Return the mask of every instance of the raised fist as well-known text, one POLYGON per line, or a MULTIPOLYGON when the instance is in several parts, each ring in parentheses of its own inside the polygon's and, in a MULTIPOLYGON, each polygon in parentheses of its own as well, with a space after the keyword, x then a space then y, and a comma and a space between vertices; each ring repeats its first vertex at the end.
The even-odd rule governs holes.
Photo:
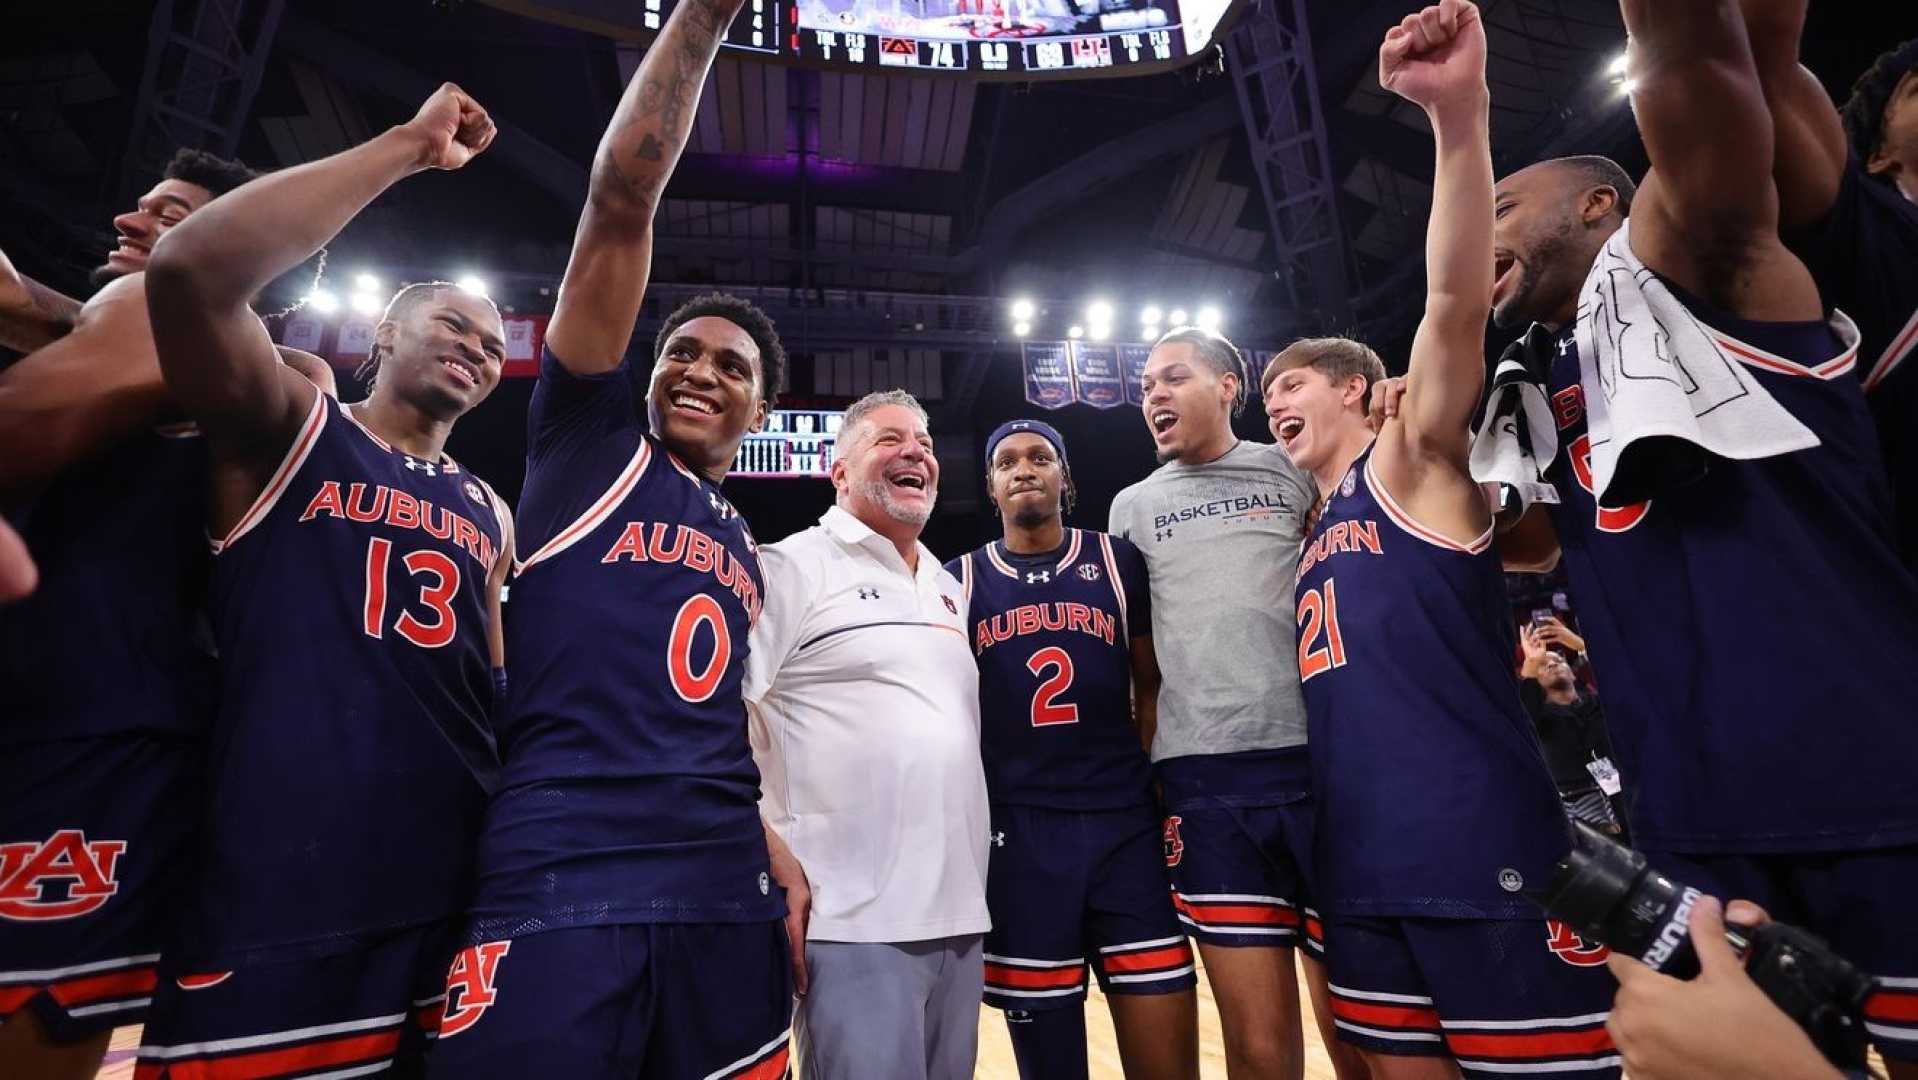
POLYGON ((1469 0, 1443 0, 1414 13, 1387 32, 1379 53, 1380 86, 1428 110, 1453 101, 1469 101, 1485 93, 1486 39, 1479 11, 1469 0))
POLYGON ((446 82, 422 106, 416 116, 404 126, 423 140, 422 167, 451 170, 460 168, 489 146, 496 133, 495 126, 484 109, 454 83, 446 82))

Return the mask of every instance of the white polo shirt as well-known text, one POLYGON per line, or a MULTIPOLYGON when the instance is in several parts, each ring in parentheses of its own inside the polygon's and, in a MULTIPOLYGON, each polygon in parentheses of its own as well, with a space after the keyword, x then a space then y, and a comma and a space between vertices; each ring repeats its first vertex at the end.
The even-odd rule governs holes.
POLYGON ((921 544, 914 574, 893 544, 835 505, 813 527, 759 550, 765 578, 765 607, 751 634, 745 681, 753 749, 763 780, 762 812, 802 862, 814 890, 809 939, 842 942, 907 942, 985 932, 990 925, 985 896, 990 825, 981 755, 977 670, 967 643, 961 586, 921 544))

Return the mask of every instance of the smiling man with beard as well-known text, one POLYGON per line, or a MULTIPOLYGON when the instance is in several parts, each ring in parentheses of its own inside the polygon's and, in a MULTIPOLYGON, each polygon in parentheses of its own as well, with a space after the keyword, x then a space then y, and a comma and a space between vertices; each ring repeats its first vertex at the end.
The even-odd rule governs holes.
POLYGON ((767 605, 752 634, 745 685, 755 752, 765 782, 764 814, 808 871, 814 900, 805 953, 811 988, 799 1005, 795 1034, 804 1075, 815 1080, 956 1080, 973 1074, 983 975, 981 939, 989 924, 985 897, 988 833, 986 786, 981 764, 978 677, 968 644, 961 586, 917 540, 935 504, 940 471, 923 411, 910 394, 890 390, 865 397, 846 411, 832 473, 837 500, 815 526, 762 549, 767 605))

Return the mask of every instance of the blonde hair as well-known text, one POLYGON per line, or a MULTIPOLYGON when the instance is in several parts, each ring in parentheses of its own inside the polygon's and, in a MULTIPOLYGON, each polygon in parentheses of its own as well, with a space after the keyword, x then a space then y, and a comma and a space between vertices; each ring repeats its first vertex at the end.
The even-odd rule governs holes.
POLYGON ((1283 372, 1308 366, 1325 374, 1335 385, 1353 376, 1362 376, 1366 381, 1366 396, 1361 403, 1369 400, 1370 388, 1387 377, 1384 364, 1375 351, 1363 343, 1345 337, 1321 337, 1295 340, 1268 363, 1261 377, 1261 393, 1268 391, 1273 381, 1283 372))

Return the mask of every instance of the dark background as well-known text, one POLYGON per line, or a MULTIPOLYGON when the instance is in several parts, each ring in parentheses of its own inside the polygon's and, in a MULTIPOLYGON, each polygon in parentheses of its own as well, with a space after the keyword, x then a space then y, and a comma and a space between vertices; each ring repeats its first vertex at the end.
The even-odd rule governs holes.
MULTIPOLYGON (((812 392, 815 355, 845 348, 936 350, 945 393, 930 402, 944 466, 941 506, 925 539, 944 558, 998 533, 983 501, 979 442, 1002 419, 1041 412, 1024 403, 1018 349, 1004 306, 1024 294, 1046 306, 1032 336, 1056 339, 1089 298, 1112 300, 1122 337, 1142 303, 1220 305, 1226 333, 1246 347, 1272 349, 1305 334, 1355 331, 1400 365, 1418 313, 1432 152, 1420 116, 1376 87, 1376 48, 1384 30, 1414 7, 1410 0, 1268 1, 1288 18, 1304 10, 1311 46, 1265 44, 1227 64, 1217 53, 1180 72, 1127 79, 1043 84, 958 84, 917 77, 806 71, 722 58, 703 100, 698 129, 660 211, 656 283, 784 289, 781 328, 794 355, 789 407, 843 407, 812 392), (1302 126, 1324 137, 1340 267, 1337 288, 1302 287, 1297 253, 1276 240, 1235 77, 1247 59, 1267 63, 1301 101, 1314 89, 1319 109, 1302 126), (874 296, 920 293, 971 306, 967 331, 935 338, 904 320, 867 319, 849 338, 833 321, 871 311, 874 296)), ((112 247, 109 220, 152 182, 157 143, 199 130, 154 108, 183 100, 173 33, 206 38, 237 12, 238 77, 257 74, 257 94, 223 129, 247 162, 271 169, 334 152, 405 119, 439 80, 457 80, 503 125, 496 147, 460 174, 422 174, 395 187, 330 245, 336 275, 370 267, 390 284, 479 271, 508 310, 548 313, 584 191, 585 170, 638 50, 471 3, 433 5, 420 0, 215 0, 161 4, 68 0, 11 7, 0 47, 0 244, 24 271, 83 296, 86 272, 112 247)), ((1490 38, 1495 163, 1501 174, 1545 155, 1606 152, 1637 174, 1645 165, 1625 104, 1604 70, 1624 42, 1615 3, 1604 0, 1484 0, 1490 38)), ((1136 409, 1075 406, 1043 415, 1067 435, 1080 497, 1076 523, 1102 528, 1112 494, 1152 468, 1151 443, 1136 409)), ((1841 99, 1872 57, 1918 31, 1912 6, 1826 2, 1814 9, 1803 58, 1841 99)), ((458 428, 450 450, 513 498, 521 480, 528 380, 509 380, 458 428)), ((736 480, 727 489, 766 541, 810 524, 831 498, 824 481, 736 480)), ((1268 439, 1254 400, 1239 425, 1242 436, 1268 439)), ((649 344, 660 311, 650 303, 635 340, 649 344)))

